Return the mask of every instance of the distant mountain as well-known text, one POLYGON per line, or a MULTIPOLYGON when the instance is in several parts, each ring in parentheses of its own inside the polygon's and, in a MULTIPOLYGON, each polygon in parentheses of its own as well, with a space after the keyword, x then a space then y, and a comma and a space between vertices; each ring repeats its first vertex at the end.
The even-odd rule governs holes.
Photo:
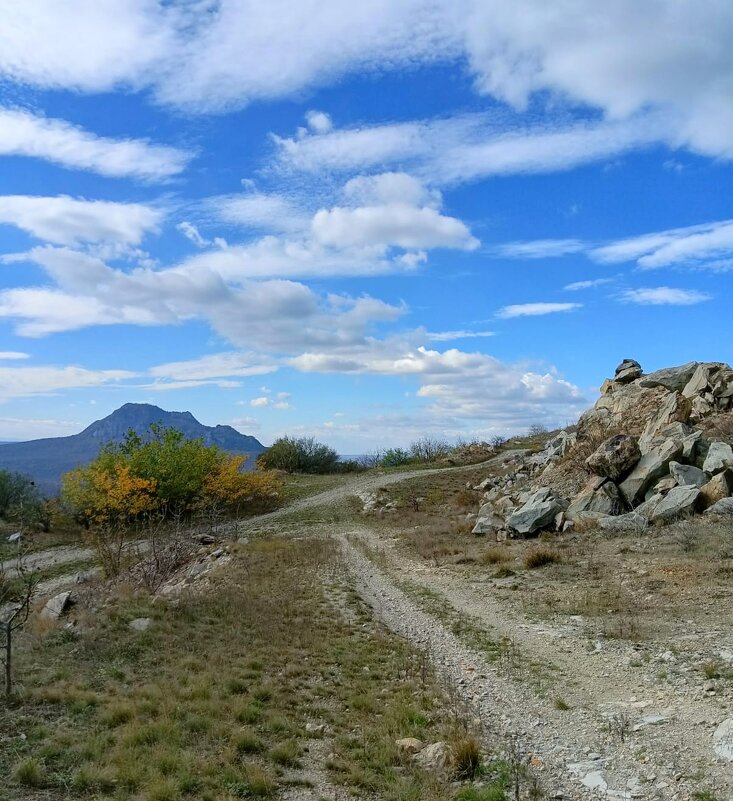
POLYGON ((33 478, 41 490, 49 494, 58 493, 62 475, 75 467, 89 463, 98 455, 101 446, 109 442, 121 442, 130 429, 143 438, 149 437, 151 424, 156 423, 182 432, 187 439, 202 439, 205 445, 214 445, 232 454, 250 456, 246 466, 253 466, 255 458, 266 449, 256 438, 242 434, 228 425, 206 426, 198 422, 190 412, 170 412, 149 404, 127 403, 106 417, 91 424, 81 432, 70 436, 0 444, 0 469, 20 472, 33 478))

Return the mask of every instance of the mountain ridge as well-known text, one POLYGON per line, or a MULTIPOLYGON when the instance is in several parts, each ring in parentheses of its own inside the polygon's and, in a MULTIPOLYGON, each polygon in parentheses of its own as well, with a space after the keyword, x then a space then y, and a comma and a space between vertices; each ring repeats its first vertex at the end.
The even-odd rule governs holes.
POLYGON ((42 491, 51 494, 58 492, 63 474, 94 459, 103 445, 109 442, 121 442, 130 429, 143 438, 150 437, 150 426, 157 423, 167 428, 174 428, 182 432, 187 439, 202 439, 205 445, 214 445, 232 454, 249 456, 247 466, 252 467, 258 454, 266 449, 254 436, 242 434, 229 425, 206 426, 198 421, 190 411, 166 411, 152 404, 126 403, 109 415, 93 422, 77 434, 63 437, 54 437, 0 444, 0 469, 23 473, 31 477, 42 491))

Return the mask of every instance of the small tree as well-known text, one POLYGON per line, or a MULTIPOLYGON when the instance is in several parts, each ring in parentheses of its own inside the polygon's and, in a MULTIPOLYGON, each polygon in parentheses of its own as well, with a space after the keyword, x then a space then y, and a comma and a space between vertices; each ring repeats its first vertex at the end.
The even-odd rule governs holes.
POLYGON ((10 579, 0 563, 0 632, 2 636, 0 661, 3 665, 4 685, 4 692, 6 703, 10 701, 13 685, 13 645, 14 633, 23 627, 28 620, 37 584, 37 579, 25 566, 23 556, 19 554, 15 569, 16 576, 10 579))
POLYGON ((279 439, 266 451, 257 458, 257 463, 260 468, 282 470, 288 473, 331 473, 337 471, 338 455, 334 449, 322 443, 317 442, 313 437, 307 437, 295 438, 286 436, 279 439))
POLYGON ((432 462, 438 459, 449 455, 452 449, 450 445, 444 440, 429 436, 425 436, 413 442, 410 446, 410 455, 415 461, 424 462, 432 462))

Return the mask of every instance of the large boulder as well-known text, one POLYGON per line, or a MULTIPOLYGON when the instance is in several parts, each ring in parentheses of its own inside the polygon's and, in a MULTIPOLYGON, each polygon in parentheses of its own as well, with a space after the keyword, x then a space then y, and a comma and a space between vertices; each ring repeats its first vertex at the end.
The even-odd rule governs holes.
POLYGON ((636 361, 632 359, 624 359, 615 371, 614 381, 620 384, 627 384, 641 377, 643 373, 642 372, 641 365, 636 361))
POLYGON ((626 505, 618 490, 617 486, 611 481, 601 477, 595 477, 589 481, 581 492, 577 495, 568 508, 566 513, 567 519, 574 520, 582 512, 598 512, 607 515, 617 515, 626 510, 626 505))
POLYGON ((669 522, 681 516, 690 514, 695 511, 700 495, 700 489, 693 485, 676 487, 668 492, 655 507, 650 519, 651 523, 662 522, 669 522))
POLYGON ((701 488, 701 506, 706 509, 721 500, 730 496, 733 492, 733 471, 729 469, 715 475, 706 483, 701 488))
POLYGON ((703 469, 706 473, 715 474, 733 466, 733 448, 725 442, 716 441, 711 442, 703 464, 703 469))
POLYGON ((531 534, 544 528, 553 523, 556 515, 564 511, 564 507, 548 488, 542 488, 531 495, 524 504, 507 518, 506 524, 519 534, 531 534))
POLYGON ((472 533, 476 535, 496 535, 497 532, 505 527, 504 519, 494 510, 492 503, 487 503, 480 508, 477 517, 472 533))
POLYGON ((651 388, 661 386, 670 391, 682 391, 687 385, 694 374, 699 364, 698 362, 691 362, 680 366, 661 369, 645 376, 639 380, 640 387, 651 388))
POLYGON ((678 460, 682 452, 682 445, 680 441, 668 440, 657 447, 643 455, 627 478, 620 484, 619 489, 629 505, 634 507, 643 499, 647 489, 655 482, 668 472, 670 462, 678 460))
POLYGON ((707 481, 707 476, 701 469, 691 465, 686 465, 675 461, 671 461, 669 467, 670 474, 680 486, 693 485, 699 488, 703 486, 707 481))
MULTIPOLYGON (((691 401, 678 392, 670 392, 664 396, 658 412, 650 418, 639 440, 639 446, 642 453, 648 452, 656 441, 661 438, 681 438, 676 430, 673 435, 670 430, 685 424, 689 420, 692 409, 691 401), (667 432, 667 436, 662 432, 667 432)), ((689 429, 680 427, 678 432, 683 436, 689 433, 689 429)))
POLYGON ((728 497, 718 501, 707 509, 705 513, 712 515, 717 515, 729 517, 733 516, 733 497, 728 497))
POLYGON ((638 532, 642 531, 648 526, 648 522, 647 518, 635 511, 613 517, 604 518, 598 521, 598 526, 602 529, 609 532, 616 533, 638 532))
POLYGON ((631 435, 619 434, 608 439, 602 443, 586 461, 587 466, 596 475, 618 481, 628 474, 642 456, 637 439, 631 435))
POLYGON ((58 594, 47 601, 40 614, 43 619, 50 620, 57 620, 73 602, 71 596, 71 592, 66 591, 58 594))

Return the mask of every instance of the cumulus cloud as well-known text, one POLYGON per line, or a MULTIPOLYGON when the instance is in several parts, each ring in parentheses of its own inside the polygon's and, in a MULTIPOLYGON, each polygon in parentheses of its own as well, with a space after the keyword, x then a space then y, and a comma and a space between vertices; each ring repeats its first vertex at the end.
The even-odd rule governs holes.
POLYGON ((696 290, 674 288, 663 286, 662 287, 631 289, 622 293, 621 298, 627 302, 643 305, 668 305, 683 306, 694 305, 713 299, 710 294, 696 290))
MULTIPOLYGON (((161 4, 147 0, 111 0, 102 4, 86 0, 73 4, 41 0, 29 8, 13 3, 5 10, 0 38, 0 76, 8 80, 44 88, 64 88, 90 92, 151 87, 159 102, 199 111, 221 111, 257 100, 290 96, 307 88, 338 81, 342 76, 429 63, 463 61, 474 77, 475 90, 522 110, 538 95, 598 110, 609 120, 622 120, 647 109, 664 111, 670 122, 664 139, 709 155, 733 157, 729 132, 733 118, 730 96, 733 56, 728 45, 733 33, 733 15, 726 3, 684 4, 655 0, 598 4, 592 0, 574 0, 561 4, 517 0, 509 9, 503 0, 376 0, 352 3, 346 8, 336 0, 310 4, 288 0, 270 2, 222 0, 214 8, 202 3, 161 4)), ((321 133, 329 131, 325 113, 311 112, 310 128, 321 133)))
POLYGON ((250 406, 257 408, 261 408, 269 406, 272 402, 271 399, 265 396, 261 396, 253 399, 250 402, 250 406))
POLYGON ((537 303, 518 304, 505 306, 497 312, 497 317, 505 319, 528 316, 539 316, 556 313, 573 311, 582 307, 582 304, 574 303, 536 302, 537 303))
POLYGON ((0 223, 13 225, 46 242, 68 245, 80 243, 106 242, 124 245, 136 245, 140 243, 144 235, 157 230, 164 216, 163 210, 135 203, 119 203, 96 200, 92 201, 62 196, 53 197, 6 195, 0 197, 0 223))
MULTIPOLYGON (((154 144, 142 139, 116 139, 101 137, 62 120, 45 118, 23 110, 0 108, 0 155, 39 158, 69 169, 84 170, 115 178, 128 177, 151 181, 165 180, 180 173, 194 155, 186 150, 154 144)), ((7 31, 5 17, 0 39, 7 31)), ((51 40, 58 41, 55 34, 51 40)), ((72 16, 79 16, 76 10, 72 16)))

